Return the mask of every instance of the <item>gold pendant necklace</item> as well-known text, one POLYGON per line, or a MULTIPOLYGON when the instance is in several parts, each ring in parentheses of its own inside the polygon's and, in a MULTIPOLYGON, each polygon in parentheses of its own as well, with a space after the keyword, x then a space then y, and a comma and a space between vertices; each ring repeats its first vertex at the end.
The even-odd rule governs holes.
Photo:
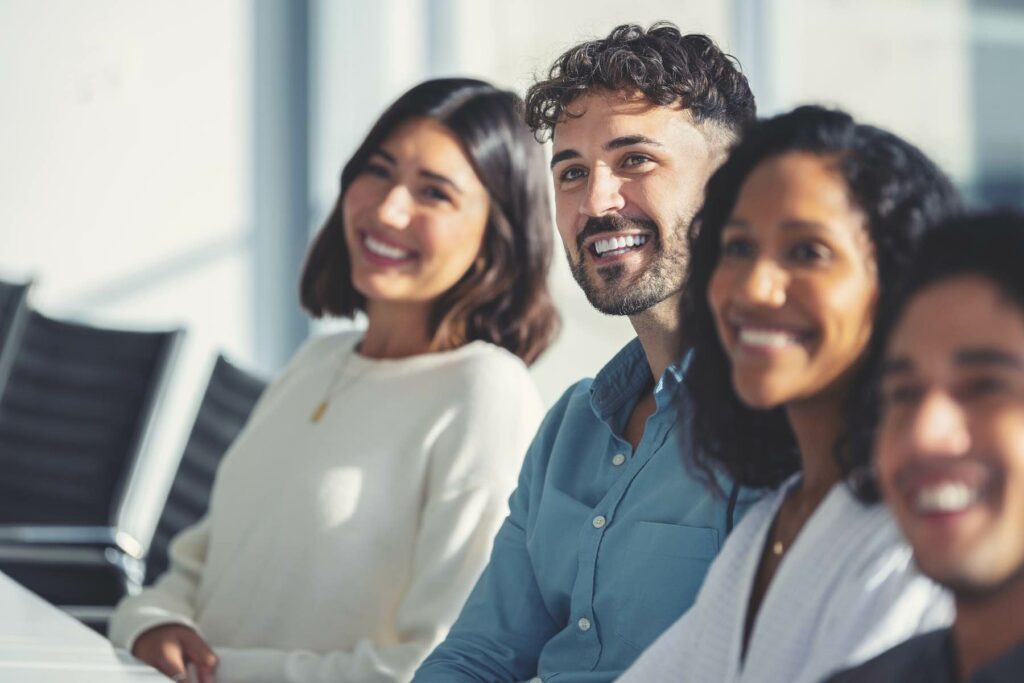
POLYGON ((323 396, 314 409, 309 418, 311 424, 318 424, 326 413, 331 401, 352 387, 366 370, 350 378, 350 381, 339 388, 338 384, 346 370, 358 352, 359 342, 348 351, 348 355, 337 366, 331 381, 328 385, 323 396))

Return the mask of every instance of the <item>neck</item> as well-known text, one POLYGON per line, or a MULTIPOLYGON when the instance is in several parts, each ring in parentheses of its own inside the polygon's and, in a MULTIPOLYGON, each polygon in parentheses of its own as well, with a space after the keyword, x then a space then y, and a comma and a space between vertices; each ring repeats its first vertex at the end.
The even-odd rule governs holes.
POLYGON ((982 667, 1024 642, 1024 576, 1019 576, 1007 587, 981 599, 965 599, 959 595, 956 600, 957 615, 953 630, 959 681, 967 681, 982 667))
POLYGON ((825 395, 787 405, 787 415, 794 433, 800 454, 802 473, 800 489, 794 494, 798 499, 799 507, 804 508, 809 516, 841 476, 834 455, 835 449, 842 427, 842 406, 841 397, 837 395, 825 395))
POLYGON ((366 309, 368 325, 359 347, 360 353, 366 357, 380 359, 395 359, 419 355, 430 351, 431 341, 427 332, 427 318, 430 308, 421 303, 377 302, 368 301, 366 309))
POLYGON ((659 380, 667 367, 678 359, 680 353, 681 335, 681 323, 679 309, 679 295, 676 294, 641 313, 629 317, 630 321, 643 347, 655 382, 659 380))

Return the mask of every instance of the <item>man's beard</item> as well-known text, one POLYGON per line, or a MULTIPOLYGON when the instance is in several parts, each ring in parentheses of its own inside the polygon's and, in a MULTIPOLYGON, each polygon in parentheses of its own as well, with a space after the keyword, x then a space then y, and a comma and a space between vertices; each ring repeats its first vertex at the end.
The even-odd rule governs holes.
MULTIPOLYGON (((685 276, 688 256, 683 248, 672 252, 667 248, 656 223, 648 219, 631 219, 617 215, 589 218, 577 237, 578 260, 574 261, 571 254, 566 250, 572 273, 591 305, 605 315, 630 316, 644 312, 679 291, 685 276), (645 270, 631 279, 626 266, 620 262, 598 267, 595 273, 587 268, 588 255, 583 248, 583 243, 587 238, 601 233, 625 231, 632 229, 649 231, 650 236, 644 247, 651 250, 650 260, 645 270)), ((671 236, 681 241, 686 226, 684 222, 675 226, 671 236)))

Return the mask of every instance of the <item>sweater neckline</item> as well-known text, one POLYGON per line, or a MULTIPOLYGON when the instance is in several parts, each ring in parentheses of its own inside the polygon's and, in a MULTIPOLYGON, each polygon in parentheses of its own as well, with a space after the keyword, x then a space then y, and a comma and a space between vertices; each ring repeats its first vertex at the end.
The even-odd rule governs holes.
POLYGON ((336 363, 342 364, 341 375, 359 374, 360 376, 373 375, 398 375, 438 368, 461 360, 465 358, 497 349, 493 344, 480 340, 474 341, 452 350, 432 352, 396 359, 380 359, 364 356, 358 352, 357 347, 364 337, 361 333, 355 333, 342 341, 342 349, 335 355, 336 363))

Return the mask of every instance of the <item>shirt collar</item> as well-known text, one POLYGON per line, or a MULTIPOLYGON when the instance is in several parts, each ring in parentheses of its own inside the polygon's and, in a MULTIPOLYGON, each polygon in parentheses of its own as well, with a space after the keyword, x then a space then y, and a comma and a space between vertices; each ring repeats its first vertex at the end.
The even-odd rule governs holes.
MULTIPOLYGON (((651 377, 650 366, 639 338, 634 338, 609 361, 597 374, 590 388, 592 409, 599 418, 608 421, 628 405, 632 406, 651 377)), ((659 413, 667 405, 674 405, 672 400, 680 387, 689 360, 688 356, 669 365, 655 386, 654 391, 659 413)))

